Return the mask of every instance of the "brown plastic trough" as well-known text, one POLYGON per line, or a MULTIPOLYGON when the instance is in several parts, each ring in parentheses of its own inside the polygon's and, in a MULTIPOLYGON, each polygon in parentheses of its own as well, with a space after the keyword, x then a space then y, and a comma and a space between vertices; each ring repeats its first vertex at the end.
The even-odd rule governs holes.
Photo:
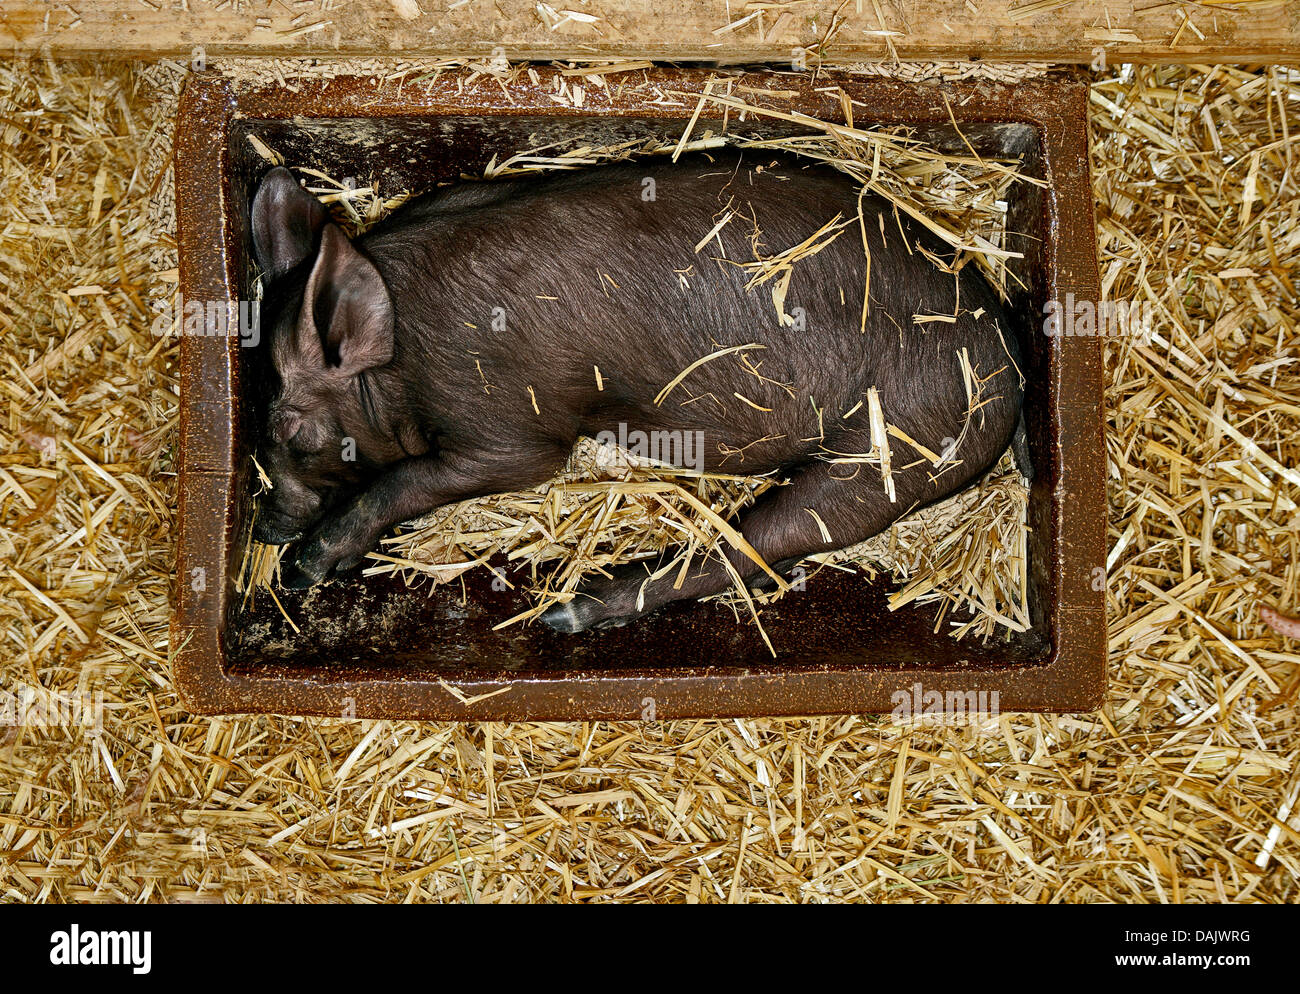
MULTIPOLYGON (((266 596, 246 613, 232 588, 248 534, 251 357, 235 337, 184 337, 181 347, 181 448, 177 608, 172 631, 177 685, 191 710, 493 720, 777 715, 892 711, 901 691, 982 692, 1002 710, 1075 711, 1098 707, 1106 689, 1104 594, 1095 580, 1104 564, 1104 472, 1099 340, 1043 335, 1042 306, 1048 299, 1099 299, 1087 150, 1085 81, 1068 73, 1010 86, 983 82, 939 86, 823 74, 816 79, 755 72, 737 81, 750 100, 828 120, 842 120, 836 86, 874 113, 871 123, 912 125, 937 146, 1024 156, 1025 170, 1048 181, 1044 189, 1017 184, 1011 225, 1026 256, 1017 273, 1029 289, 1016 300, 1028 349, 1026 413, 1035 470, 1030 509, 1031 631, 985 645, 934 633, 935 608, 885 609, 885 587, 824 571, 804 591, 767 609, 763 620, 779 655, 773 660, 755 630, 721 606, 683 602, 627 627, 567 637, 537 625, 493 632, 492 625, 525 607, 521 596, 471 575, 464 601, 459 584, 411 591, 395 580, 350 578, 304 594, 279 594, 302 630, 295 635, 266 596), (752 95, 793 89, 796 97, 752 95)), ((646 73, 658 91, 685 93, 670 105, 649 85, 591 92, 584 108, 559 107, 547 97, 553 70, 538 69, 539 85, 512 85, 509 97, 490 79, 465 87, 454 73, 419 86, 350 78, 298 84, 297 92, 196 74, 182 99, 176 154, 181 290, 186 300, 246 300, 252 268, 247 217, 250 192, 265 167, 247 136, 258 136, 293 163, 381 182, 381 189, 423 189, 545 140, 576 139, 606 143, 649 134, 677 137, 708 77, 706 71, 666 69, 646 73)), ((707 109, 696 130, 723 128, 721 118, 707 109)), ((772 132, 773 125, 749 121, 741 133, 772 132)))

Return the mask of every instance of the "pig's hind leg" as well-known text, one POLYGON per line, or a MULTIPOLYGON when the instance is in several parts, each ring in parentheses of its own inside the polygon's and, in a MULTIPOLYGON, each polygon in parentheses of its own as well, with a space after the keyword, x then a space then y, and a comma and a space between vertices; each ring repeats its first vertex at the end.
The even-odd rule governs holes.
MULTIPOLYGON (((813 461, 799 468, 786 485, 771 489, 740 517, 738 527, 747 543, 779 573, 810 555, 850 546, 881 531, 919 499, 925 475, 898 474, 896 500, 889 501, 878 470, 874 466, 813 461)), ((612 569, 610 578, 597 577, 584 584, 569 603, 552 605, 540 618, 554 629, 570 632, 625 623, 675 600, 700 598, 724 591, 735 581, 716 551, 693 562, 679 588, 674 586, 681 572, 679 563, 654 579, 646 563, 634 563, 612 569)), ((766 573, 748 556, 722 541, 730 565, 747 584, 766 577, 766 573)))

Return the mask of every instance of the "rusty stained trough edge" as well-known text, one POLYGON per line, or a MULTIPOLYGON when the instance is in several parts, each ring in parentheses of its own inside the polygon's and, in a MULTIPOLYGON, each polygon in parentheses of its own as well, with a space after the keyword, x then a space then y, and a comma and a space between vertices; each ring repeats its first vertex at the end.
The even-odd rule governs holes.
MULTIPOLYGON (((236 449, 230 414, 238 341, 186 336, 181 343, 181 436, 177 603, 171 629, 175 682, 187 706, 196 713, 275 713, 394 718, 473 720, 641 719, 648 699, 657 718, 804 715, 891 711, 898 691, 995 692, 1001 711, 1086 711, 1100 707, 1106 691, 1105 591, 1093 589, 1093 569, 1105 562, 1105 504, 1101 348, 1097 338, 1058 338, 1049 358, 1048 418, 1056 483, 1051 499, 1049 627, 1056 637, 1046 663, 952 669, 782 666, 779 659, 765 666, 567 671, 527 675, 476 673, 449 688, 438 673, 371 680, 357 667, 271 674, 227 672, 221 631, 234 583, 230 576, 236 449), (211 596, 194 597, 194 569, 204 569, 211 596)), ((234 118, 336 118, 467 114, 686 117, 711 75, 704 70, 660 69, 648 73, 660 90, 681 92, 686 111, 616 94, 612 106, 562 107, 545 98, 551 70, 537 69, 542 84, 511 88, 511 98, 492 85, 457 92, 452 72, 431 89, 350 77, 302 84, 297 93, 271 86, 244 88, 216 75, 194 75, 182 96, 175 157, 181 292, 186 299, 237 299, 239 285, 231 252, 228 130, 234 118)), ((870 107, 888 107, 872 123, 916 123, 1021 122, 1038 128, 1046 178, 1044 276, 1053 298, 1100 299, 1092 194, 1088 165, 1087 84, 1082 75, 1069 71, 1014 85, 970 81, 939 86, 880 79, 824 76, 870 107)), ((737 81, 761 89, 797 90, 792 102, 745 93, 750 102, 842 121, 837 100, 786 74, 751 73, 737 81)))

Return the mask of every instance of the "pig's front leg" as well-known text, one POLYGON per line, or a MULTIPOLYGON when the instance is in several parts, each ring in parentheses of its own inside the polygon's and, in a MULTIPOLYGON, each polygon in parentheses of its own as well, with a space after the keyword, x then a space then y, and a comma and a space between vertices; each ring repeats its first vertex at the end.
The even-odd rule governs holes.
POLYGON ((553 476, 568 454, 546 444, 520 450, 485 446, 470 456, 444 450, 437 455, 410 458, 387 468, 373 484, 322 520, 298 546, 292 566, 281 574, 282 583, 288 588, 303 589, 324 581, 332 572, 352 568, 377 547, 382 536, 395 525, 427 513, 441 506, 488 494, 537 485, 553 476))

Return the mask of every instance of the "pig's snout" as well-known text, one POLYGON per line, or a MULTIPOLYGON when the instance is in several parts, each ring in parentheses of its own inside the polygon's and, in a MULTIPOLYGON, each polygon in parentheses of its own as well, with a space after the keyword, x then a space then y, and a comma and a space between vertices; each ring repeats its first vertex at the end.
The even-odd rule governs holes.
POLYGON ((315 500, 310 507, 293 508, 288 510, 263 495, 253 531, 254 538, 260 542, 273 545, 285 545, 300 539, 320 516, 321 502, 315 500))
POLYGON ((263 461, 271 467, 272 488, 258 496, 258 506, 252 536, 259 542, 276 545, 284 545, 300 539, 318 522, 327 509, 326 495, 305 484, 280 468, 283 460, 268 452, 263 461))

